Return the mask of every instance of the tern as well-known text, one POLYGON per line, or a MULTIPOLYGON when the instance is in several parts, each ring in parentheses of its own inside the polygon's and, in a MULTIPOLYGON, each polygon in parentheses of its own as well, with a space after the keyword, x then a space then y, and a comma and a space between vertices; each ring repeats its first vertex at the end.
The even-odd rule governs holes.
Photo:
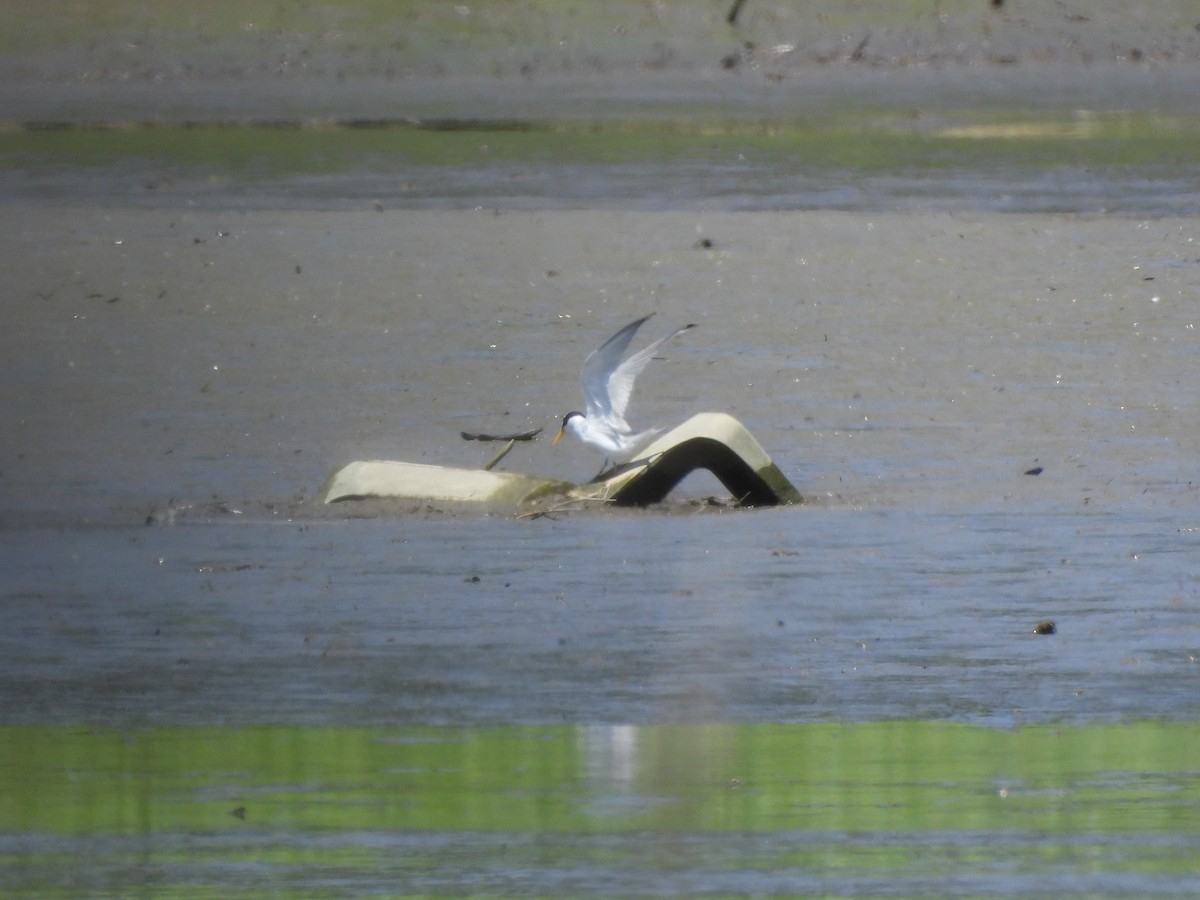
POLYGON ((552 441, 553 447, 568 431, 584 443, 605 453, 605 468, 610 459, 622 459, 661 429, 634 432, 624 418, 636 378, 664 343, 695 326, 688 324, 659 339, 622 361, 622 357, 635 333, 653 313, 626 325, 586 358, 581 371, 580 379, 585 398, 585 412, 571 411, 564 416, 561 427, 552 441))

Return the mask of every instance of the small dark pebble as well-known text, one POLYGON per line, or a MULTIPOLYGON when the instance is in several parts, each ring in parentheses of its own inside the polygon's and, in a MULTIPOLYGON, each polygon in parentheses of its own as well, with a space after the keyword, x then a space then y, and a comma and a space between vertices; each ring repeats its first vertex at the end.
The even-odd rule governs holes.
POLYGON ((481 579, 478 575, 475 575, 464 579, 464 583, 480 583, 481 579))
POLYGON ((710 249, 714 247, 714 241, 709 238, 701 238, 693 245, 698 249, 710 249))
POLYGON ((1056 624, 1050 620, 1046 620, 1036 624, 1032 632, 1039 635, 1051 635, 1057 633, 1056 624))
POLYGON ((1041 474, 1044 470, 1042 466, 1037 466, 1026 471, 1022 474, 1029 476, 1037 476, 1041 474))

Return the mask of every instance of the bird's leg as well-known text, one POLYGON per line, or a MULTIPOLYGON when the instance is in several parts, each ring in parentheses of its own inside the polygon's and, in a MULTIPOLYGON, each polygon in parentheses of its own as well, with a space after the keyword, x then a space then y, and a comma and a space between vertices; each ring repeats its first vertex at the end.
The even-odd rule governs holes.
POLYGON ((609 458, 606 456, 600 469, 591 480, 593 482, 599 481, 606 472, 610 470, 609 458))

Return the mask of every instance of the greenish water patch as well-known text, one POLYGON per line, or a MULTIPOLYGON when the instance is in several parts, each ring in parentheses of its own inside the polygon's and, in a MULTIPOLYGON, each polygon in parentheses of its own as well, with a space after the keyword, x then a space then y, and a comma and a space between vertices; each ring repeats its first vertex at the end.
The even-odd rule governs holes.
POLYGON ((107 834, 226 830, 242 826, 228 814, 239 805, 258 827, 312 830, 367 828, 546 830, 622 830, 824 828, 862 830, 930 828, 955 830, 1007 826, 1070 832, 1200 832, 1200 724, 1146 723, 1075 728, 1029 727, 1008 731, 960 725, 906 722, 866 724, 660 726, 631 728, 361 729, 327 728, 182 728, 121 732, 78 728, 10 727, 0 730, 0 762, 11 783, 0 802, 0 830, 107 834), (593 805, 619 790, 640 803, 599 813, 593 805))
POLYGON ((319 208, 376 202, 404 207, 591 207, 773 209, 834 208, 860 210, 908 208, 1022 211, 1121 211, 1147 215, 1200 212, 1200 117, 1128 114, 937 116, 879 112, 784 121, 722 120, 614 120, 584 121, 478 120, 210 123, 84 127, 47 123, 0 129, 0 196, 46 202, 96 200, 121 204, 293 205, 319 208))
POLYGON ((1154 722, 1067 728, 1040 726, 1004 731, 954 724, 899 722, 863 724, 450 728, 174 728, 121 732, 74 727, 0 728, 0 765, 7 786, 0 798, 0 885, 8 895, 62 895, 101 876, 112 891, 141 884, 148 895, 271 888, 283 896, 312 896, 313 885, 331 879, 330 895, 384 885, 393 893, 506 885, 507 891, 556 896, 682 888, 696 876, 720 890, 791 892, 817 878, 836 892, 876 878, 916 889, 958 878, 1078 878, 1117 884, 1200 884, 1200 724, 1154 722))
POLYGON ((220 124, 73 126, 50 123, 0 129, 0 166, 105 165, 136 158, 159 164, 276 177, 373 165, 462 166, 566 163, 585 166, 684 162, 773 166, 785 161, 801 168, 934 169, 1005 165, 1036 167, 1105 165, 1109 166, 1200 167, 1200 117, 1127 114, 1072 114, 1066 117, 923 117, 915 113, 910 117, 858 115, 786 122, 627 121, 553 122, 510 120, 357 121, 330 123, 271 122, 220 124))

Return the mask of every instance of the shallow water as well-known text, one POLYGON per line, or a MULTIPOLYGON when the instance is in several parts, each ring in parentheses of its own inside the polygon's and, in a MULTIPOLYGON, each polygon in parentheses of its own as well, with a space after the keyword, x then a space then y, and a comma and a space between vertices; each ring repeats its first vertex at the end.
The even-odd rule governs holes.
POLYGON ((826 109, 798 118, 755 107, 732 117, 684 105, 668 120, 437 119, 425 121, 276 122, 92 127, 66 124, 0 129, 0 197, 69 204, 81 196, 125 206, 187 206, 210 209, 353 209, 378 204, 388 208, 439 209, 485 206, 511 209, 736 210, 940 210, 1020 212, 1111 212, 1150 215, 1189 215, 1200 211, 1200 125, 1194 111, 1053 112, 1035 109, 984 113, 934 108, 826 109))
POLYGON ((943 514, 902 509, 732 512, 686 508, 524 520, 421 514, 381 519, 14 528, 3 532, 5 587, 3 767, 12 785, 0 805, 7 896, 369 896, 373 895, 710 896, 839 894, 865 896, 1142 896, 1191 894, 1200 888, 1200 704, 1196 534, 1169 514, 943 514), (1048 618, 1056 634, 1033 633, 1048 618))
MULTIPOLYGON (((607 210, 514 211, 483 189, 488 209, 345 211, 357 182, 230 179, 186 203, 187 185, 114 206, 86 168, 41 171, 60 193, 53 203, 6 198, 11 264, 0 275, 10 323, 0 338, 9 373, 0 439, 1 766, 19 787, 0 798, 4 893, 29 896, 701 895, 1177 895, 1197 892, 1200 546, 1196 372, 1200 237, 1193 219, 1157 216, 1175 207, 1137 192, 1149 169, 1110 181, 1089 169, 1073 191, 1097 180, 1143 216, 1001 215, 972 188, 987 173, 944 179, 935 212, 891 212, 919 194, 896 170, 855 185, 870 198, 853 212, 729 212, 737 188, 698 212, 693 201, 719 167, 656 185, 664 212, 621 211, 620 166, 591 165, 607 210), (700 323, 640 380, 635 416, 652 425, 704 409, 729 410, 746 423, 809 500, 797 508, 743 512, 705 503, 721 486, 698 476, 662 509, 565 511, 535 519, 418 504, 319 506, 313 498, 334 465, 379 456, 474 467, 492 454, 457 432, 551 427, 578 400, 574 377, 583 356, 617 326, 654 308, 648 332, 700 323)), ((581 448, 538 443, 513 451, 507 468, 581 479, 598 464, 581 448)), ((988 195, 1041 185, 1026 172, 988 195)), ((586 188, 562 206, 593 203, 586 188)))
POLYGON ((154 725, 291 723, 307 725, 593 723, 945 720, 1009 728, 1029 723, 1145 719, 1189 721, 1200 711, 1200 631, 1195 622, 1196 534, 1164 516, 912 513, 904 510, 857 512, 795 509, 754 513, 679 511, 576 516, 559 521, 434 516, 383 520, 8 529, 5 534, 6 604, 13 620, 4 637, 8 722, 154 725), (1045 618, 1058 626, 1054 636, 1032 633, 1045 618))

